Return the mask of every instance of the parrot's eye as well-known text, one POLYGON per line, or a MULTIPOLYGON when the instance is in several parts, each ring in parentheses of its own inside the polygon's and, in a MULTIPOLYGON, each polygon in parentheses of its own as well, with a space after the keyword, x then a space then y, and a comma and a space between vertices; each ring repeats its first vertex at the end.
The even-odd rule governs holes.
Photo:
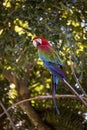
POLYGON ((42 44, 41 38, 40 40, 39 38, 34 40, 33 41, 33 45, 36 47, 42 44))

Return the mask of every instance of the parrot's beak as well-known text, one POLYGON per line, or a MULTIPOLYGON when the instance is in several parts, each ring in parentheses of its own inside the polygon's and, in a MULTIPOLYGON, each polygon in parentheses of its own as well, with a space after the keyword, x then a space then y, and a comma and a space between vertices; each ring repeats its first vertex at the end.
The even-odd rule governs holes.
POLYGON ((33 44, 35 48, 36 47, 37 48, 40 44, 41 46, 41 41, 39 40, 33 40, 33 44))
POLYGON ((37 46, 41 45, 41 44, 37 39, 36 42, 37 46))
POLYGON ((37 44, 35 40, 33 40, 33 44, 36 49, 37 45, 37 44))

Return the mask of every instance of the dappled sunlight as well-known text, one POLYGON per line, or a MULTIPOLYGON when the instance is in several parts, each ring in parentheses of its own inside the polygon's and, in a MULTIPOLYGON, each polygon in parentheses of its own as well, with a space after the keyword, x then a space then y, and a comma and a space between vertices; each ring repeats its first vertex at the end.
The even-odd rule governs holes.
POLYGON ((0 109, 0 114, 5 113, 5 116, 0 116, 0 128, 4 130, 9 130, 14 129, 14 124, 18 130, 31 130, 35 129, 42 130, 49 130, 53 129, 58 130, 82 130, 87 128, 87 111, 85 106, 81 103, 77 99, 70 91, 66 86, 65 82, 59 81, 57 92, 57 96, 63 96, 56 98, 57 105, 60 111, 59 117, 56 113, 52 98, 47 98, 46 96, 52 95, 52 87, 51 74, 46 68, 42 61, 38 58, 37 49, 34 48, 32 42, 34 37, 37 36, 43 37, 47 39, 58 54, 61 60, 63 67, 67 74, 67 78, 66 79, 70 84, 77 92, 81 97, 87 104, 87 96, 85 96, 87 93, 87 32, 87 0, 77 0, 69 1, 71 0, 64 1, 50 0, 50 2, 45 0, 40 1, 36 0, 35 1, 21 0, 1 0, 0 3, 0 100, 3 105, 0 109), (23 102, 17 106, 15 106, 12 108, 8 109, 12 104, 20 102, 20 101, 37 97, 42 98, 38 96, 43 96, 46 98, 42 99, 30 100, 26 102, 23 102), (8 115, 12 115, 9 119, 8 115), (12 119, 13 123, 11 122, 9 123, 12 119), (68 95, 72 95, 68 97, 68 95))

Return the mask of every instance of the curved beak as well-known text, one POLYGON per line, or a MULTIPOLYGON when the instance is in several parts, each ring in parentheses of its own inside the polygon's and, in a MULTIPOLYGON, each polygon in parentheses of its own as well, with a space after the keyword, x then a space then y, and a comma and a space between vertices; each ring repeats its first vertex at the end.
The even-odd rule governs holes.
POLYGON ((33 40, 33 43, 34 47, 38 47, 40 44, 41 43, 37 40, 33 40))

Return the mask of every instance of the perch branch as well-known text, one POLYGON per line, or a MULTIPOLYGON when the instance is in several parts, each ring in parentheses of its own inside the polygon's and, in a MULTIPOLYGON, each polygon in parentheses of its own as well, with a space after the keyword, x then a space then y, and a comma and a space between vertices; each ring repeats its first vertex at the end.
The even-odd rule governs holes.
POLYGON ((84 105, 87 109, 87 104, 83 99, 80 95, 79 97, 79 95, 68 82, 64 79, 63 80, 64 82, 69 88, 72 92, 72 93, 76 95, 76 97, 83 103, 81 104, 85 104, 84 105))
POLYGON ((0 100, 0 104, 2 108, 3 109, 5 114, 7 115, 8 119, 9 120, 11 125, 13 129, 14 130, 16 130, 15 126, 9 114, 4 106, 0 100))
MULTIPOLYGON (((13 108, 16 107, 16 106, 21 104, 22 103, 34 100, 39 100, 52 99, 53 98, 52 95, 47 95, 49 96, 39 96, 32 98, 26 99, 18 102, 9 107, 7 110, 8 111, 13 108)), ((79 99, 74 95, 56 95, 55 99, 56 98, 72 98, 79 99)), ((4 111, 1 115, 0 113, 0 117, 2 117, 5 113, 4 111)), ((82 98, 87 101, 87 98, 83 97, 82 98)))

